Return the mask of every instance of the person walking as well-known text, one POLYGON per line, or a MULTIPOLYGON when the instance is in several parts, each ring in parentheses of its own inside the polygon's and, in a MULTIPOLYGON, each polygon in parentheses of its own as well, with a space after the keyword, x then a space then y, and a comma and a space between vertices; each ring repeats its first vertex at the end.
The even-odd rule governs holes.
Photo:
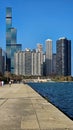
POLYGON ((1 81, 2 86, 4 86, 4 81, 1 81))
POLYGON ((11 81, 9 81, 9 87, 11 87, 11 81))

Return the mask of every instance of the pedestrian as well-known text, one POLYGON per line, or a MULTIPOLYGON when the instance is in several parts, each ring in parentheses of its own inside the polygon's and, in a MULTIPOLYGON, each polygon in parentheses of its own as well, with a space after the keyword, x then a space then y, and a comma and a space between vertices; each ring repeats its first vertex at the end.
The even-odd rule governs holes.
POLYGON ((9 87, 11 87, 11 81, 9 81, 9 87))
POLYGON ((4 81, 1 81, 2 86, 4 86, 4 81))

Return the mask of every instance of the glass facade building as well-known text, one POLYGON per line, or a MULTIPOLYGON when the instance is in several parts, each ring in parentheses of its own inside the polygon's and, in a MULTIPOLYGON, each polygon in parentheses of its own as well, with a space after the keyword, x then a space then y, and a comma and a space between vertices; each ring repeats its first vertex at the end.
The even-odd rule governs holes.
POLYGON ((56 52, 57 50, 56 59, 56 71, 57 75, 66 76, 70 76, 71 74, 71 40, 67 40, 67 38, 63 38, 65 37, 61 38, 58 40, 57 39, 56 46, 56 52))
POLYGON ((3 74, 4 74, 4 73, 6 69, 6 63, 5 65, 6 61, 6 54, 2 49, 1 47, 0 49, 0 73, 3 74))
POLYGON ((16 28, 12 27, 12 8, 8 7, 6 9, 6 52, 7 56, 6 63, 6 70, 12 72, 10 73, 14 73, 14 53, 22 49, 22 45, 20 44, 16 44, 17 42, 17 32, 16 28))
POLYGON ((9 72, 14 73, 14 56, 15 52, 17 52, 22 49, 21 44, 7 44, 6 48, 7 46, 6 51, 7 49, 7 68, 8 66, 7 71, 11 71, 9 72))
POLYGON ((6 7, 6 44, 10 44, 11 42, 11 33, 12 21, 12 10, 9 6, 7 9, 6 7))
POLYGON ((52 74, 55 75, 56 75, 56 54, 54 53, 52 57, 52 74))

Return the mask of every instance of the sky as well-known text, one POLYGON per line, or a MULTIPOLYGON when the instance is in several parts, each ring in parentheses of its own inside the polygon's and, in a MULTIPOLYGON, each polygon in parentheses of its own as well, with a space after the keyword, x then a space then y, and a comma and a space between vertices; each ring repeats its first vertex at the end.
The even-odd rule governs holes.
MULTIPOLYGON (((12 27, 15 27, 17 30, 17 42, 18 44, 22 44, 22 50, 25 50, 25 48, 35 49, 37 45, 37 43, 39 43, 43 44, 43 49, 45 52, 45 41, 48 39, 52 39, 53 43, 53 53, 56 53, 56 41, 61 37, 65 37, 70 40, 71 40, 71 45, 72 67, 73 65, 73 0, 0 0, 0 48, 1 46, 4 51, 6 48, 6 23, 5 19, 6 13, 6 7, 12 7, 12 27)), ((73 74, 73 66, 72 68, 72 76, 73 74)))

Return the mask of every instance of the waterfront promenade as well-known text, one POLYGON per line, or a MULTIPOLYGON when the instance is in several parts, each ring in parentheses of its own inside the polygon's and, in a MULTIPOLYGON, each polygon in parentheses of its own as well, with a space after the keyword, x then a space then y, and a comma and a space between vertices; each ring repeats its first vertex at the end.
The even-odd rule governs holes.
POLYGON ((9 85, 5 85, 2 87, 0 87, 0 130, 73 130, 73 121, 71 120, 61 112, 55 107, 47 101, 37 93, 30 87, 26 84, 12 84, 10 88, 9 85))

